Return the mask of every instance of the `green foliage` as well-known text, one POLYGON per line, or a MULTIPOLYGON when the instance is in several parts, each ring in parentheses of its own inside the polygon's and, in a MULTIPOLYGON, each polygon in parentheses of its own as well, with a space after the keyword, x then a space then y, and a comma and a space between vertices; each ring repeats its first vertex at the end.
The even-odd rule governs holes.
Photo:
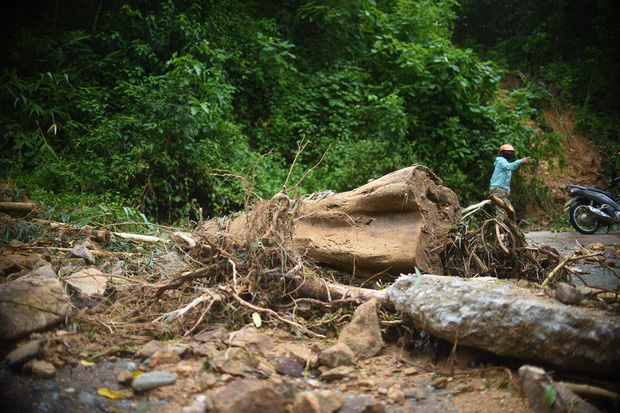
POLYGON ((553 406, 557 400, 557 393, 553 385, 549 385, 545 390, 544 395, 545 404, 549 407, 553 406))
MULTIPOLYGON (((106 3, 96 30, 90 35, 92 20, 84 18, 84 28, 61 13, 84 13, 73 0, 65 3, 50 34, 20 31, 0 81, 0 125, 5 132, 0 157, 0 169, 30 189, 39 188, 49 199, 60 193, 71 193, 94 209, 83 212, 94 221, 107 219, 101 200, 138 209, 148 215, 173 219, 194 214, 201 206, 210 216, 241 208, 247 188, 265 198, 281 189, 301 145, 306 145, 290 174, 289 186, 301 181, 298 191, 347 190, 396 169, 422 162, 434 171, 467 203, 486 193, 493 160, 500 145, 510 141, 522 155, 546 156, 557 151, 558 136, 536 137, 523 121, 537 116, 537 108, 550 98, 531 87, 499 96, 501 72, 494 63, 481 61, 471 50, 457 48, 451 41, 457 3, 453 1, 412 0, 310 1, 299 4, 287 1, 265 3, 230 0, 214 2, 167 0, 155 3, 137 1, 106 3)), ((527 38, 531 54, 551 41, 542 31, 527 38)), ((42 28, 53 22, 41 16, 42 28)))
POLYGON ((598 114, 586 109, 583 109, 578 112, 577 127, 588 136, 590 136, 600 152, 605 155, 602 159, 604 165, 609 176, 614 177, 620 175, 620 141, 618 138, 620 135, 620 115, 616 114, 608 115, 598 114))

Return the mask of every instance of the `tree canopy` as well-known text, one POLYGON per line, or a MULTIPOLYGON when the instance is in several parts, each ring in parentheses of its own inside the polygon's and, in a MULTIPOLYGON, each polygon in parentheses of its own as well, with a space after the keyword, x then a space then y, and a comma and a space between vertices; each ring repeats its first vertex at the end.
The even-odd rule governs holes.
MULTIPOLYGON (((303 194, 324 190, 345 191, 386 173, 418 162, 429 167, 466 203, 486 194, 492 161, 500 145, 510 141, 523 156, 558 152, 559 135, 535 135, 527 120, 537 116, 534 89, 502 90, 499 83, 505 71, 493 62, 481 60, 474 52, 453 42, 454 25, 461 9, 455 1, 414 0, 212 1, 191 0, 83 2, 68 0, 49 2, 30 0, 4 10, 4 54, 0 82, 0 127, 3 131, 0 170, 24 185, 54 192, 67 191, 119 197, 163 217, 177 217, 201 206, 211 215, 240 208, 247 190, 268 198, 285 184, 303 194)), ((482 2, 464 1, 470 24, 482 2)), ((494 21, 488 31, 492 37, 502 24, 494 21)), ((523 23, 530 10, 518 9, 523 23)), ((478 27, 477 40, 488 36, 478 27)))

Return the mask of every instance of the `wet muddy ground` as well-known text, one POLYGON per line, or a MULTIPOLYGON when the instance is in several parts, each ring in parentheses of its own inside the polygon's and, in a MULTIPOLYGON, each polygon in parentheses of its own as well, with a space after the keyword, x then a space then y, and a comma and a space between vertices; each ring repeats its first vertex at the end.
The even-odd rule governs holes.
MULTIPOLYGON (((525 234, 529 244, 539 245, 543 244, 548 245, 558 250, 562 257, 573 253, 581 247, 585 247, 594 243, 600 243, 604 245, 605 249, 604 253, 607 260, 607 264, 617 272, 620 272, 620 259, 614 258, 615 244, 620 244, 620 232, 601 232, 589 235, 582 234, 575 232, 559 232, 537 231, 525 234)), ((577 262, 573 265, 583 271, 582 276, 591 286, 613 289, 618 289, 620 285, 620 279, 611 271, 596 263, 583 260, 577 262)), ((583 283, 575 276, 574 281, 578 285, 583 283)))

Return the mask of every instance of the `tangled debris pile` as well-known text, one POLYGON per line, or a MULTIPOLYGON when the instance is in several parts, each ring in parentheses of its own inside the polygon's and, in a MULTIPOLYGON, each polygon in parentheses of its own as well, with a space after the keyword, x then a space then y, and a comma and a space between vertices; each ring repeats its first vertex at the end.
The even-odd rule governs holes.
MULTIPOLYGON (((398 320, 394 310, 402 280, 385 290, 355 287, 376 280, 369 274, 375 270, 383 281, 391 276, 390 255, 401 272, 403 257, 409 254, 412 273, 416 263, 436 263, 441 252, 451 274, 468 278, 494 274, 497 278, 526 279, 533 283, 556 282, 568 268, 552 248, 528 246, 515 225, 489 220, 480 229, 449 240, 447 233, 442 244, 438 228, 448 228, 461 214, 447 201, 451 194, 426 168, 412 167, 346 194, 325 197, 313 211, 291 200, 284 190, 269 201, 259 201, 247 212, 233 221, 211 220, 193 235, 167 229, 164 237, 146 237, 94 228, 73 228, 54 223, 36 222, 47 234, 25 243, 15 241, 1 253, 0 318, 13 321, 22 310, 37 313, 23 318, 36 321, 41 313, 53 316, 46 323, 2 322, 20 329, 1 331, 9 368, 43 377, 53 376, 57 367, 89 368, 92 363, 128 356, 144 360, 139 369, 122 366, 124 377, 117 378, 116 388, 104 387, 101 397, 140 400, 140 394, 158 389, 160 396, 190 410, 192 400, 182 400, 160 386, 177 386, 168 374, 147 375, 136 382, 137 371, 153 373, 165 367, 183 377, 185 393, 195 395, 196 411, 237 411, 248 403, 259 406, 263 394, 272 394, 269 403, 297 411, 294 406, 318 405, 344 412, 343 398, 332 390, 346 391, 359 406, 379 411, 387 405, 420 407, 431 397, 444 404, 446 394, 438 393, 460 374, 454 367, 461 367, 464 377, 473 371, 457 361, 458 345, 466 345, 503 355, 528 358, 528 330, 513 338, 520 352, 511 354, 466 341, 473 338, 484 344, 484 332, 471 333, 469 324, 451 323, 455 316, 441 311, 452 308, 468 323, 479 314, 476 304, 461 306, 439 296, 436 304, 415 310, 428 320, 438 316, 448 328, 442 333, 414 314, 398 320), (321 237, 334 228, 326 237, 342 252, 345 238, 364 236, 366 243, 378 242, 383 252, 373 257, 369 247, 366 265, 352 253, 335 263, 324 259, 329 244, 321 237), (410 356, 431 343, 429 333, 453 343, 449 372, 410 356), (258 329, 280 328, 292 341, 302 337, 309 343, 286 352, 264 349, 258 329), (394 380, 386 389, 369 378, 383 353, 390 376, 395 366, 415 366, 415 373, 404 373, 403 380, 394 380), (409 243, 388 233, 400 230, 430 241, 433 248, 424 248, 417 238, 409 243), (419 194, 406 180, 417 174, 428 180, 419 194), (24 294, 35 301, 21 300, 19 292, 43 283, 49 291, 24 294), (426 395, 407 387, 413 374, 420 377, 426 395), (321 235, 311 249, 308 229, 314 226, 321 235), (296 230, 304 233, 305 242, 296 242, 296 230), (359 395, 360 386, 372 395, 369 399, 359 395), (465 307, 471 310, 469 319, 458 313, 465 307), (384 214, 381 205, 399 205, 384 214), (394 181, 393 177, 405 177, 405 186, 394 181), (50 327, 64 323, 64 327, 50 333, 50 327), (442 381, 430 380, 431 374, 440 374, 442 381), (32 339, 15 347, 19 338, 32 339), (290 376, 299 379, 291 388, 290 376), (252 333, 240 327, 252 325, 252 333), (248 335, 255 338, 233 342, 248 335)), ((502 381, 510 383, 516 407, 527 412, 518 395, 519 388, 510 371, 500 366, 502 381)), ((424 292, 436 276, 418 274, 409 285, 424 292)), ((490 340, 505 327, 500 316, 486 329, 490 340)), ((587 339, 590 329, 580 323, 581 334, 563 336, 566 341, 587 339)), ((24 221, 3 216, 3 225, 15 226, 24 221)), ((450 293, 464 292, 464 288, 445 286, 438 289, 450 293)), ((615 331, 616 316, 600 317, 615 331)), ((613 332, 602 339, 612 347, 618 338, 613 332)), ((489 372, 475 370, 473 381, 485 377, 489 372)), ((543 356, 534 360, 555 363, 552 357, 543 356)), ((455 277, 438 277, 446 282, 461 282, 455 277)), ((285 341, 281 331, 267 335, 285 341)), ((600 373, 605 361, 591 365, 600 373)), ((488 312, 503 312, 501 304, 488 312)), ((475 384, 460 381, 461 389, 475 384)), ((115 404, 116 409, 136 409, 115 404)), ((599 336, 607 334, 603 324, 599 336)))

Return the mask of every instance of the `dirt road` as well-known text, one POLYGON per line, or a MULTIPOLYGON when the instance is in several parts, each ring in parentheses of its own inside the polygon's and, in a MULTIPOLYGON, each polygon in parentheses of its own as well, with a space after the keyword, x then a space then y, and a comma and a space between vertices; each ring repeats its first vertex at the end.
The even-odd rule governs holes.
MULTIPOLYGON (((616 273, 620 272, 620 259, 614 258, 615 249, 614 244, 620 244, 620 232, 612 232, 608 233, 602 232, 590 235, 586 235, 574 232, 559 232, 538 231, 526 233, 526 238, 530 244, 537 245, 545 244, 551 246, 559 251, 562 256, 570 255, 581 247, 585 247, 594 243, 602 243, 605 247, 605 256, 607 259, 607 264, 614 269, 616 273)), ((599 287, 617 289, 620 284, 620 278, 611 271, 593 263, 581 261, 573 265, 583 271, 583 276, 590 285, 599 287)), ((576 279, 576 282, 580 283, 580 279, 576 279)))

